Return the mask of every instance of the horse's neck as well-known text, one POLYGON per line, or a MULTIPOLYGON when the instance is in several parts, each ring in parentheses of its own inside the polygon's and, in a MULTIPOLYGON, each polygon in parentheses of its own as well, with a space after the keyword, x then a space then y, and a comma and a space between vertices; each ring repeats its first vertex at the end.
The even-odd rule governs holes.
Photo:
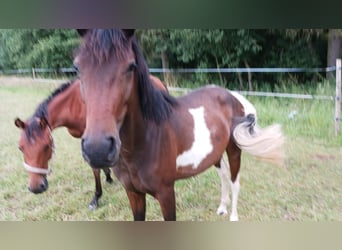
MULTIPOLYGON (((84 130, 85 124, 85 109, 80 97, 78 86, 72 85, 66 90, 58 95, 52 100, 50 102, 48 106, 49 121, 50 127, 55 128, 64 126, 69 129, 84 130)), ((84 131, 78 131, 83 132, 84 131)))
POLYGON ((166 127, 164 124, 158 125, 155 123, 150 121, 146 121, 142 116, 140 110, 137 112, 132 112, 127 115, 125 122, 121 128, 120 132, 121 146, 120 156, 124 165, 127 164, 134 164, 130 166, 139 166, 142 164, 150 164, 155 163, 158 158, 157 156, 161 155, 161 152, 165 152, 165 146, 169 141, 170 135, 170 131, 166 129, 166 127), (143 161, 144 163, 140 162, 143 161))
MULTIPOLYGON (((120 130, 120 137, 122 142, 123 148, 127 149, 128 152, 134 152, 140 148, 147 145, 144 145, 145 139, 146 134, 149 128, 148 122, 143 118, 139 104, 138 97, 136 96, 132 96, 129 102, 126 116, 120 130)), ((137 91, 134 92, 137 93, 137 91)))

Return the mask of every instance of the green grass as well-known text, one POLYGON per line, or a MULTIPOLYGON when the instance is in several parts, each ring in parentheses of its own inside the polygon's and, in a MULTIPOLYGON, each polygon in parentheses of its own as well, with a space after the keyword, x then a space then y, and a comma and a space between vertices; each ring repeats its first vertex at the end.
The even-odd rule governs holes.
MULTIPOLYGON (((282 124, 286 138, 286 146, 287 158, 285 167, 277 167, 257 160, 247 154, 243 154, 241 172, 241 190, 239 199, 238 210, 241 221, 342 221, 342 136, 334 137, 334 103, 330 101, 302 100, 262 97, 247 97, 257 108, 260 125, 265 126, 276 122, 282 124), (292 120, 287 117, 292 110, 296 110, 297 114, 292 120)), ((32 81, 25 79, 0 78, 0 220, 15 220, 24 221, 47 220, 132 220, 132 215, 124 189, 114 176, 114 184, 107 184, 103 174, 103 196, 100 201, 100 207, 94 212, 87 210, 94 191, 94 182, 91 168, 82 160, 79 140, 71 137, 64 128, 53 131, 56 147, 56 154, 53 161, 53 173, 48 177, 49 189, 44 194, 34 195, 27 190, 28 174, 23 168, 21 152, 16 148, 21 131, 13 125, 15 117, 27 119, 38 105, 59 83, 32 81)), ((177 220, 228 221, 229 217, 216 216, 216 210, 220 200, 220 181, 214 167, 202 174, 176 183, 177 220)), ((147 205, 147 220, 162 220, 159 204, 152 198, 148 196, 147 205)), ((329 85, 311 91, 324 91, 332 95, 329 85)))

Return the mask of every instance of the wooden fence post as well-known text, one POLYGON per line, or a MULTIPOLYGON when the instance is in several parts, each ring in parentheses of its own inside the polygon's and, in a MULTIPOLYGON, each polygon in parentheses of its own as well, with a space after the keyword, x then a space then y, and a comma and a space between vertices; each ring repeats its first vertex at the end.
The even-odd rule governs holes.
POLYGON ((335 135, 337 136, 340 132, 341 113, 341 59, 336 59, 336 90, 335 109, 335 135))
POLYGON ((32 76, 34 81, 36 77, 35 74, 35 70, 36 69, 32 68, 32 76))

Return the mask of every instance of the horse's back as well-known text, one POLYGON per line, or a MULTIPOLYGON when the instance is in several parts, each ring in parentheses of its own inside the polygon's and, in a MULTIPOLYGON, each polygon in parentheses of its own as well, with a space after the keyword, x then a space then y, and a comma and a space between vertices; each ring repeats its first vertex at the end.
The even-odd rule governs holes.
POLYGON ((166 84, 163 83, 158 77, 151 75, 150 74, 150 78, 155 87, 166 92, 168 92, 168 90, 166 84))
POLYGON ((235 108, 238 103, 233 95, 227 89, 214 85, 208 85, 194 90, 189 93, 189 94, 179 97, 178 100, 181 104, 180 107, 191 108, 195 108, 200 106, 204 106, 204 109, 209 110, 214 113, 217 108, 219 113, 221 110, 235 108))
POLYGON ((231 134, 231 130, 234 116, 239 113, 235 108, 241 108, 237 103, 235 98, 226 89, 213 85, 197 89, 178 99, 179 103, 171 117, 171 122, 177 143, 177 155, 176 160, 177 174, 178 178, 184 178, 205 170, 209 166, 217 163, 220 159, 227 146, 231 134))

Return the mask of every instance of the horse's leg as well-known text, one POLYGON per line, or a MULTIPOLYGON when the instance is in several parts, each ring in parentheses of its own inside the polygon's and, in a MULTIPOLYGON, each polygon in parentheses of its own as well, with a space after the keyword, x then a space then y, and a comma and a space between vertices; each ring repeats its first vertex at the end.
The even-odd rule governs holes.
POLYGON ((230 217, 230 221, 238 221, 238 214, 237 209, 238 197, 240 188, 239 175, 241 156, 241 149, 237 147, 237 146, 231 139, 226 150, 227 151, 230 168, 231 176, 232 199, 232 211, 230 217))
POLYGON ((227 212, 227 207, 230 202, 229 193, 229 180, 228 171, 229 167, 227 162, 224 159, 223 154, 222 157, 219 163, 215 165, 217 171, 220 177, 221 181, 221 201, 220 205, 217 210, 217 214, 220 215, 225 215, 229 212, 227 212))
POLYGON ((164 186, 160 189, 163 191, 158 192, 156 196, 161 208, 164 220, 167 221, 175 221, 176 219, 176 207, 175 198, 174 185, 169 185, 171 186, 164 186))
POLYGON ((95 193, 93 198, 89 205, 89 209, 93 211, 94 210, 98 207, 98 201, 99 199, 102 195, 102 189, 100 175, 100 169, 93 169, 93 172, 95 180, 95 193))
POLYGON ((130 203, 134 218, 135 221, 143 221, 145 220, 146 208, 146 194, 144 193, 139 193, 127 190, 126 191, 127 195, 130 203))
POLYGON ((103 168, 103 170, 105 174, 106 178, 106 182, 111 184, 112 182, 113 184, 113 179, 112 179, 110 174, 111 174, 110 168, 103 168))

